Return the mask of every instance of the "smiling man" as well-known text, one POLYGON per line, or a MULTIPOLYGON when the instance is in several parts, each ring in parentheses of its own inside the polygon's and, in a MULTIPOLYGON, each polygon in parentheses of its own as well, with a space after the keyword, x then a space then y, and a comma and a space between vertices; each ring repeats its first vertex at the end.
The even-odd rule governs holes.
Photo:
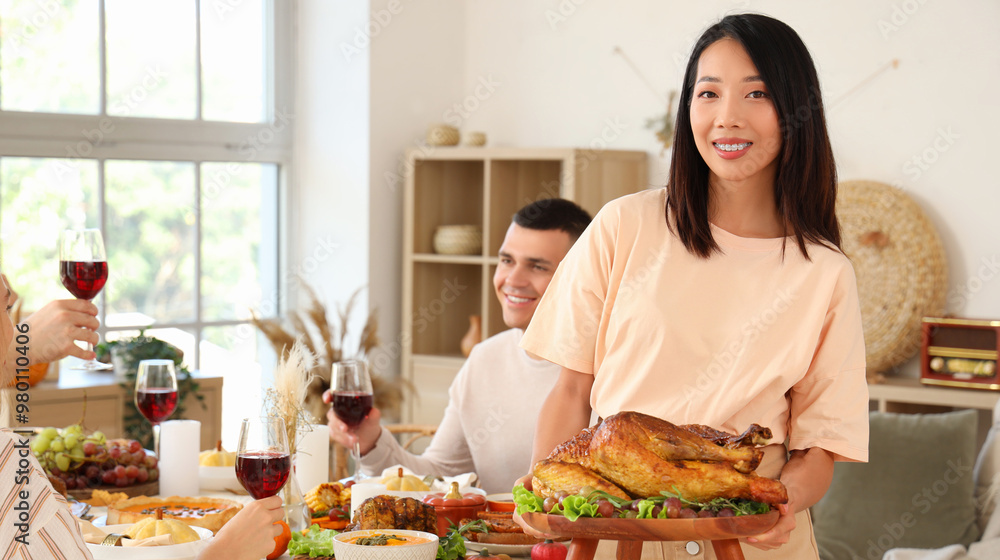
MULTIPOLYGON (((449 388, 449 403, 437 432, 426 451, 420 456, 405 451, 379 422, 381 413, 374 408, 358 429, 362 455, 362 470, 367 474, 377 474, 387 467, 400 464, 422 475, 448 476, 476 472, 486 493, 510 492, 515 480, 529 467, 537 416, 543 402, 558 377, 560 368, 546 361, 535 359, 518 347, 522 335, 560 262, 590 222, 590 216, 573 202, 561 199, 544 199, 526 206, 515 214, 498 254, 499 260, 493 280, 505 324, 510 328, 477 344, 449 388)), ((349 448, 353 446, 353 437, 331 411, 328 421, 333 439, 349 448)), ((323 399, 329 403, 329 392, 323 399)))

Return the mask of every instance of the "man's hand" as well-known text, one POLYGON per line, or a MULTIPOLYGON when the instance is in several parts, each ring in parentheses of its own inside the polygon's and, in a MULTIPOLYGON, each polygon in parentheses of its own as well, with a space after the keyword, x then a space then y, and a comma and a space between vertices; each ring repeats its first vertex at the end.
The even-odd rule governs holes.
MULTIPOLYGON (((372 409, 356 430, 350 430, 347 425, 338 418, 331 408, 327 413, 328 425, 332 440, 349 449, 353 449, 355 441, 359 441, 361 456, 365 455, 374 448, 381 433, 380 412, 376 407, 372 409)), ((332 390, 326 390, 322 396, 323 402, 328 404, 332 402, 332 390)))
POLYGON ((100 340, 96 330, 99 326, 97 307, 91 301, 75 299, 51 301, 37 311, 26 318, 21 322, 28 324, 30 341, 28 348, 28 357, 31 363, 43 363, 56 361, 68 356, 73 356, 85 360, 94 359, 95 353, 76 346, 75 341, 97 344, 100 340))

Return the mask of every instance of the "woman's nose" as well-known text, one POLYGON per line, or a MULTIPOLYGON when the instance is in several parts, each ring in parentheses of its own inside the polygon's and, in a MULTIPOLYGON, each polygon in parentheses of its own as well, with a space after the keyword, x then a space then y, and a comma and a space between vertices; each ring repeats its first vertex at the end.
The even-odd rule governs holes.
POLYGON ((716 125, 720 127, 727 128, 739 127, 743 125, 742 106, 739 99, 732 96, 726 96, 719 105, 719 110, 716 120, 716 125))

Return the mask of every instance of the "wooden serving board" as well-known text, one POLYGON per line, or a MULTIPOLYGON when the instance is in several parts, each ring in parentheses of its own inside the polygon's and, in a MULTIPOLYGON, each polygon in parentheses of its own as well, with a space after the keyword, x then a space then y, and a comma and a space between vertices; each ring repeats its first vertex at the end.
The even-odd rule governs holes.
POLYGON ((746 537, 764 533, 778 522, 779 512, 775 510, 766 514, 738 516, 721 518, 669 519, 579 518, 575 521, 569 521, 565 516, 536 513, 526 513, 521 516, 531 527, 543 532, 573 538, 583 537, 591 539, 629 541, 671 541, 714 540, 746 537))
POLYGON ((121 492, 126 494, 130 497, 145 496, 156 496, 159 492, 158 480, 124 487, 119 487, 112 485, 104 485, 94 488, 76 489, 68 490, 68 494, 78 500, 89 500, 94 489, 104 490, 111 493, 121 492))
POLYGON ((639 560, 642 552, 642 541, 679 541, 710 540, 718 560, 744 560, 738 538, 761 534, 776 526, 780 513, 776 510, 766 514, 723 518, 673 519, 626 519, 580 518, 576 521, 570 521, 562 515, 551 515, 539 513, 522 513, 523 520, 534 529, 550 534, 574 538, 569 547, 568 560, 593 560, 599 540, 618 540, 617 560, 639 560))

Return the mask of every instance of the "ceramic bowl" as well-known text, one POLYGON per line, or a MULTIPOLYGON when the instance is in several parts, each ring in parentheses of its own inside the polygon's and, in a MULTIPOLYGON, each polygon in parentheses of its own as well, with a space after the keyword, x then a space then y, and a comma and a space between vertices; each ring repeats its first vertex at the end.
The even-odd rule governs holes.
POLYGON ((434 560, 437 554, 439 540, 437 536, 431 533, 418 531, 387 529, 376 529, 345 532, 338 534, 334 537, 334 554, 337 560, 434 560), (420 543, 389 546, 369 546, 353 544, 346 542, 362 536, 375 536, 379 534, 390 534, 403 535, 425 539, 425 541, 420 543))

